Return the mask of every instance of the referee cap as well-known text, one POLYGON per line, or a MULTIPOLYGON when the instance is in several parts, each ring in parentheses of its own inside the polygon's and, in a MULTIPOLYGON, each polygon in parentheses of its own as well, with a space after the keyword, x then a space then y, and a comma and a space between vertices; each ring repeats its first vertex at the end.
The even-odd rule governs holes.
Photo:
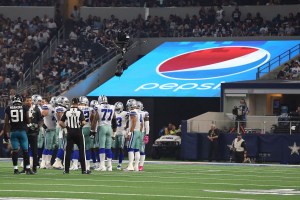
POLYGON ((77 98, 73 98, 72 100, 72 104, 78 104, 79 102, 79 98, 75 97, 77 98))

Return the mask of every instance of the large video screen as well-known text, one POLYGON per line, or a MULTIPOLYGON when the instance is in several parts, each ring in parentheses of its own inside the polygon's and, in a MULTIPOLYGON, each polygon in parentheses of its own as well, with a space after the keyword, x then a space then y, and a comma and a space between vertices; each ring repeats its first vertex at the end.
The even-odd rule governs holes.
MULTIPOLYGON (((165 42, 134 63, 125 71, 121 77, 114 77, 91 92, 88 96, 98 96, 101 94, 109 96, 148 97, 220 97, 220 89, 221 83, 251 80, 255 80, 258 68, 278 56, 295 46, 300 44, 300 40, 287 40, 283 41, 217 41, 195 42, 165 42)), ((277 67, 279 63, 275 63, 273 67, 277 67)))

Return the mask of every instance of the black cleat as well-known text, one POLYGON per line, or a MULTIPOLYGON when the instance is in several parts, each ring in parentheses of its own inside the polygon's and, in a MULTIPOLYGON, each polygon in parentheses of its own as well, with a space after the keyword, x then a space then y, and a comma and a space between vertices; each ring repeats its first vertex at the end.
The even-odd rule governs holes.
POLYGON ((26 173, 24 169, 18 173, 22 174, 25 174, 26 173))
POLYGON ((19 170, 18 169, 14 169, 14 174, 17 174, 15 175, 20 174, 19 170))
POLYGON ((69 174, 69 172, 68 171, 64 171, 63 174, 69 174))
POLYGON ((27 169, 26 171, 26 175, 34 175, 35 174, 31 169, 27 169))
POLYGON ((85 171, 83 171, 82 174, 91 174, 91 171, 89 170, 85 171))

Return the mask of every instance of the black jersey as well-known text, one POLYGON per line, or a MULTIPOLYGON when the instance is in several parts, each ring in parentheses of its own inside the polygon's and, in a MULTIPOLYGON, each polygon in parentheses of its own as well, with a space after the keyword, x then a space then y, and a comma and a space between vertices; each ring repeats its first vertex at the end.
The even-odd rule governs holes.
POLYGON ((26 114, 28 110, 28 109, 26 106, 22 105, 11 105, 6 108, 5 112, 7 115, 11 126, 10 130, 12 131, 21 130, 26 130, 27 126, 26 118, 26 114))
POLYGON ((83 111, 76 107, 71 107, 71 108, 64 112, 63 117, 62 115, 61 121, 65 122, 65 121, 67 122, 67 126, 72 129, 76 129, 81 128, 81 122, 85 120, 84 116, 83 111))

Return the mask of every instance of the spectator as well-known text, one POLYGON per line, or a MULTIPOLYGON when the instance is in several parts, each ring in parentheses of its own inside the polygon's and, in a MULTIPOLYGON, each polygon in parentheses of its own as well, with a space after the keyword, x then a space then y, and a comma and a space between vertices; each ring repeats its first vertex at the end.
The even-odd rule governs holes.
POLYGON ((242 134, 240 133, 238 133, 236 138, 234 139, 232 143, 232 148, 231 150, 234 154, 236 164, 237 163, 242 163, 246 161, 247 159, 247 155, 246 144, 244 139, 242 139, 242 134))
POLYGON ((215 124, 213 124, 212 123, 211 128, 208 132, 208 136, 207 137, 209 141, 209 154, 208 161, 211 162, 214 158, 217 162, 218 160, 218 141, 219 133, 219 129, 216 128, 215 124))

